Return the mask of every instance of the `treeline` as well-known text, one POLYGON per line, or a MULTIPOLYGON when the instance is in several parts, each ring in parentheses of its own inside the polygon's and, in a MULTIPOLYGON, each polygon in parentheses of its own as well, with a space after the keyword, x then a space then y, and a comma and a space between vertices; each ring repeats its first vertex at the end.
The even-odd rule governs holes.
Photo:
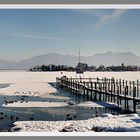
POLYGON ((71 66, 61 65, 44 65, 38 66, 38 65, 34 67, 29 69, 31 71, 75 71, 75 68, 71 66))
POLYGON ((140 67, 138 66, 134 66, 130 65, 126 66, 110 66, 106 67, 102 65, 100 66, 95 68, 95 71, 140 71, 140 67))
POLYGON ((140 67, 138 66, 128 65, 124 65, 123 62, 121 66, 107 66, 107 67, 103 65, 97 66, 99 67, 95 66, 88 66, 87 64, 83 63, 79 64, 78 63, 77 67, 72 67, 73 66, 61 65, 42 65, 40 66, 38 65, 34 67, 29 69, 31 71, 76 71, 77 68, 78 67, 82 67, 81 68, 85 70, 83 71, 140 71, 140 67))

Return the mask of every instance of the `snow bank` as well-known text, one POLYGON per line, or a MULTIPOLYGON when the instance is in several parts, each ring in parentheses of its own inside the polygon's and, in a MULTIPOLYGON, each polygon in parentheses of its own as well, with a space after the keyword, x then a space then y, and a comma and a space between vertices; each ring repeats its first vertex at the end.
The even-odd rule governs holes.
POLYGON ((118 116, 117 115, 104 117, 99 117, 86 120, 68 121, 30 121, 16 122, 14 123, 15 127, 12 128, 16 130, 18 130, 17 129, 23 132, 27 131, 30 132, 28 131, 49 132, 54 132, 52 131, 61 132, 90 132, 88 131, 97 132, 103 132, 101 131, 108 132, 133 132, 140 131, 140 117, 136 115, 138 114, 135 114, 131 115, 124 115, 122 118, 122 115, 118 116), (135 121, 136 120, 138 121, 135 121))
POLYGON ((5 104, 1 106, 6 107, 54 107, 67 106, 68 104, 64 102, 35 102, 31 101, 27 102, 26 101, 24 102, 16 102, 9 104, 5 105, 5 104))
POLYGON ((113 115, 111 114, 102 114, 101 118, 102 117, 113 117, 113 115))
POLYGON ((100 105, 95 102, 89 101, 86 102, 83 102, 78 104, 77 106, 84 107, 94 107, 92 108, 97 107, 104 107, 100 105))
POLYGON ((35 72, 17 71, 0 71, 0 84, 2 84, 4 83, 5 85, 11 83, 13 83, 8 86, 4 88, 0 88, 0 95, 9 95, 11 96, 15 94, 13 93, 30 92, 38 92, 40 93, 39 97, 40 95, 46 93, 44 94, 52 93, 56 92, 56 89, 49 85, 48 82, 54 82, 56 81, 56 77, 61 77, 61 72, 35 72))
POLYGON ((41 94, 46 93, 46 94, 51 93, 53 93, 57 91, 56 89, 51 86, 47 83, 38 83, 30 82, 32 83, 26 82, 28 83, 15 83, 10 85, 9 87, 0 89, 0 94, 3 95, 16 95, 25 94, 31 96, 36 94, 34 94, 35 92, 38 97, 39 93, 41 97, 41 94), (28 94, 31 93, 33 94, 28 94), (37 94, 38 92, 38 96, 37 94))
POLYGON ((96 101, 94 102, 104 107, 113 108, 118 108, 118 105, 116 103, 106 102, 100 101, 96 101))
POLYGON ((93 102, 91 101, 86 101, 88 102, 83 102, 77 105, 77 106, 86 107, 94 107, 92 108, 99 107, 103 107, 114 108, 118 108, 117 104, 108 102, 98 101, 93 102))

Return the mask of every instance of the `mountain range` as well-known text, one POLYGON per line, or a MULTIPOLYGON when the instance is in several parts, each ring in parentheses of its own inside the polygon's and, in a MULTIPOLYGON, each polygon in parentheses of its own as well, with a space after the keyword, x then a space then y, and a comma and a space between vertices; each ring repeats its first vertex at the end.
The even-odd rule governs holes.
MULTIPOLYGON (((26 59, 18 61, 11 61, 0 59, 0 69, 27 69, 35 66, 36 65, 41 65, 45 64, 46 65, 50 64, 61 65, 76 66, 78 62, 78 57, 74 55, 63 55, 56 53, 47 53, 47 54, 35 56, 31 58, 26 59)), ((134 53, 130 52, 119 52, 115 53, 111 51, 108 51, 104 53, 100 53, 90 56, 81 56, 81 62, 86 63, 89 65, 99 66, 100 65, 110 66, 113 65, 120 65, 123 63, 127 65, 136 65, 140 66, 140 57, 135 55, 134 53)))

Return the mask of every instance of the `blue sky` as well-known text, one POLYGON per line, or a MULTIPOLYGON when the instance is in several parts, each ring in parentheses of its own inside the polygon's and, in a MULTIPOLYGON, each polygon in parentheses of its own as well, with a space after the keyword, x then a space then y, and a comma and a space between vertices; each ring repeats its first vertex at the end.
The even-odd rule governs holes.
POLYGON ((81 10, 55 10, 53 9, 49 10, 45 9, 39 10, 25 10, 21 9, 17 10, 2 10, 1 8, 0 13, 0 59, 15 60, 19 60, 31 57, 37 55, 55 52, 62 54, 71 54, 78 55, 78 47, 80 46, 82 55, 87 56, 92 55, 98 53, 105 52, 110 50, 114 52, 122 52, 131 51, 140 57, 140 10, 111 9, 107 10, 100 9, 96 10, 95 9, 81 10))

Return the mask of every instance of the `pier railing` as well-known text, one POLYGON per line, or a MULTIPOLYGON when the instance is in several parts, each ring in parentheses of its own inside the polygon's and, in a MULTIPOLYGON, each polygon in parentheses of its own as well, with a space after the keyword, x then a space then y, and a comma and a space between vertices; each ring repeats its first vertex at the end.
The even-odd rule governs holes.
POLYGON ((108 78, 100 78, 102 79, 96 78, 69 78, 65 76, 64 76, 60 78, 56 78, 56 81, 58 86, 63 88, 68 91, 75 94, 82 95, 88 100, 95 101, 102 101, 115 103, 116 105, 124 110, 126 110, 136 112, 140 108, 139 103, 140 105, 140 84, 138 80, 136 81, 129 81, 120 79, 108 78))

